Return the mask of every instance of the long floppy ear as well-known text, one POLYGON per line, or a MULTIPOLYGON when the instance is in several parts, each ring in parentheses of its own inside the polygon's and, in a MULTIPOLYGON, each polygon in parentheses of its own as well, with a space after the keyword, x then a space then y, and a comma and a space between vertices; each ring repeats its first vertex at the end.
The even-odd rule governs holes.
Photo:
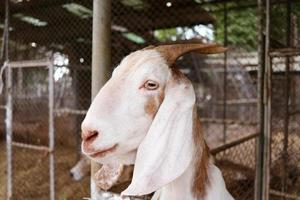
POLYGON ((136 196, 148 194, 153 192, 176 179, 184 173, 192 162, 194 154, 193 127, 193 109, 195 102, 195 95, 193 87, 189 80, 180 72, 175 69, 171 69, 171 76, 165 89, 165 97, 157 113, 147 134, 137 150, 137 154, 132 182, 128 188, 122 192, 122 195, 127 196, 136 196))

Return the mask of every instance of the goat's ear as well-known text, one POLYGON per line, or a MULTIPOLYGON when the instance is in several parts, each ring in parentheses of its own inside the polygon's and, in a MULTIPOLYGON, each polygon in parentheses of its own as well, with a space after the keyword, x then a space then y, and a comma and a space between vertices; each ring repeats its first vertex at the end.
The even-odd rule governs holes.
POLYGON ((184 173, 191 163, 194 155, 193 126, 193 112, 195 101, 195 95, 193 87, 189 80, 180 72, 175 69, 172 69, 172 75, 166 86, 165 93, 165 97, 157 113, 147 134, 137 150, 137 154, 132 182, 128 188, 121 195, 128 196, 145 195, 153 192, 176 179, 184 173))

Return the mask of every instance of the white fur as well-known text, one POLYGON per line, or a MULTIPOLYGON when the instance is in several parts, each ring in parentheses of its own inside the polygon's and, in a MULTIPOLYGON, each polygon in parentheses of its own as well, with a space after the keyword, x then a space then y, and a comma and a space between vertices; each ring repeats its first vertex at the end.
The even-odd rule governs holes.
MULTIPOLYGON (((151 200, 170 200, 168 199, 177 200, 195 200, 195 198, 192 194, 190 190, 192 186, 193 176, 193 169, 190 165, 190 168, 181 176, 177 179, 171 183, 162 188, 155 193, 151 200)), ((210 183, 206 189, 206 195, 203 200, 234 200, 232 196, 228 192, 225 185, 222 175, 219 169, 214 165, 210 163, 208 171, 209 171, 209 179, 210 183)))
MULTIPOLYGON (((192 192, 194 173, 195 148, 193 138, 193 110, 195 103, 195 95, 191 82, 173 79, 172 72, 162 56, 155 50, 144 50, 135 52, 126 57, 115 70, 112 77, 100 91, 92 103, 85 119, 82 124, 83 134, 94 131, 99 133, 92 143, 83 140, 82 149, 85 154, 101 164, 117 162, 123 164, 135 164, 133 178, 129 187, 122 192, 122 196, 135 196, 148 194, 157 191, 152 199, 167 200, 196 200, 192 192), (145 106, 150 98, 157 101, 164 91, 164 99, 156 114, 150 115, 145 110, 145 106), (110 148, 117 144, 117 148, 113 152, 101 157, 93 157, 93 153, 110 148), (155 90, 148 90, 142 87, 148 79, 159 83, 159 88, 155 90)), ((204 200, 229 200, 233 199, 226 189, 221 173, 211 162, 208 168, 209 183, 204 200)))
MULTIPOLYGON (((115 70, 112 77, 99 92, 92 103, 82 124, 82 132, 97 130, 101 135, 96 139, 91 146, 96 149, 106 149, 118 143, 118 148, 112 155, 101 158, 91 158, 100 163, 108 163, 117 160, 127 165, 134 164, 137 148, 145 136, 151 124, 152 120, 151 116, 145 115, 144 106, 149 96, 157 97, 159 95, 158 91, 148 91, 138 88, 143 85, 146 80, 151 79, 156 80, 162 86, 166 84, 169 72, 168 67, 160 56, 158 52, 152 50, 146 52, 140 51, 124 59, 120 65, 115 70), (138 62, 132 62, 132 59, 136 59, 138 62)), ((82 147, 83 152, 89 157, 89 153, 82 147)))
POLYGON ((80 160, 71 168, 70 173, 71 177, 75 180, 78 181, 84 178, 90 171, 90 160, 85 156, 81 156, 80 160))
POLYGON ((188 134, 193 132, 193 110, 195 102, 195 96, 192 85, 178 84, 172 83, 176 81, 171 78, 169 83, 166 87, 164 100, 159 109, 155 117, 147 134, 139 146, 136 159, 132 183, 122 194, 125 195, 140 195, 152 193, 167 184, 170 183, 183 174, 187 169, 194 157, 194 149, 193 134, 188 134))

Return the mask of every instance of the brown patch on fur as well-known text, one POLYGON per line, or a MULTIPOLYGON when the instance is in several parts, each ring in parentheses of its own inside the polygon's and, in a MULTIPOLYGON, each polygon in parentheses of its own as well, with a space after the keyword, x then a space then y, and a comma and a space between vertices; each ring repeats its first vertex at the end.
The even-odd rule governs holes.
POLYGON ((194 194, 197 199, 201 199, 205 196, 206 192, 206 188, 209 183, 208 174, 207 170, 208 170, 209 157, 210 157, 209 149, 203 137, 203 134, 201 129, 199 117, 198 116, 196 107, 194 107, 193 120, 193 135, 195 143, 196 151, 196 156, 194 181, 193 185, 192 190, 194 194))
POLYGON ((145 112, 149 115, 153 117, 154 117, 154 116, 157 111, 158 107, 158 103, 156 99, 154 98, 156 97, 151 96, 153 97, 149 97, 144 107, 145 112))
POLYGON ((159 104, 160 106, 163 101, 165 96, 165 90, 163 87, 162 89, 159 96, 159 104))
POLYGON ((190 80, 176 67, 175 66, 171 66, 170 68, 172 75, 172 79, 171 84, 174 83, 178 84, 179 83, 187 84, 187 85, 191 84, 190 80))

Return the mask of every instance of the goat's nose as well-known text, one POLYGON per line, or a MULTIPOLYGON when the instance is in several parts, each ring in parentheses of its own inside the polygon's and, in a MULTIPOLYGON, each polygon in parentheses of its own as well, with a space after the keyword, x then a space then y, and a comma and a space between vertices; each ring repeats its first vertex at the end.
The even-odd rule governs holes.
POLYGON ((70 172, 70 177, 73 178, 74 178, 74 173, 72 172, 70 172))
POLYGON ((93 131, 82 131, 82 135, 81 133, 82 140, 88 142, 86 141, 91 141, 95 139, 99 134, 97 130, 96 132, 95 130, 93 131))

